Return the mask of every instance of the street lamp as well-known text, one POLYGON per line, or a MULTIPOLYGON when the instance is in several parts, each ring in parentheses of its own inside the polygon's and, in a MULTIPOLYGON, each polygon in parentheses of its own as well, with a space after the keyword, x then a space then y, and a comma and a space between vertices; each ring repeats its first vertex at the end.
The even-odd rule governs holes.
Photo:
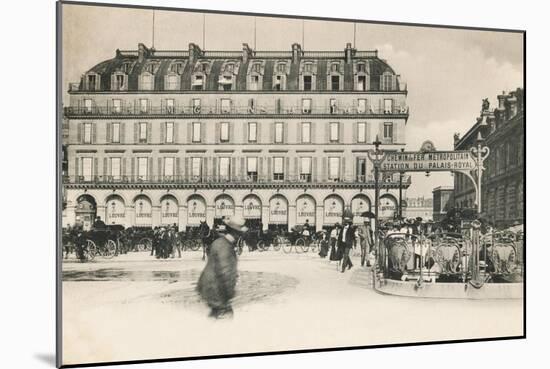
MULTIPOLYGON (((377 134, 376 139, 373 143, 375 150, 369 150, 367 153, 374 166, 375 188, 375 230, 376 234, 378 233, 379 229, 379 218, 378 214, 379 206, 379 176, 380 166, 384 159, 386 155, 384 151, 379 149, 381 143, 377 134)), ((375 237, 375 256, 378 261, 379 254, 379 239, 378 234, 375 237)))

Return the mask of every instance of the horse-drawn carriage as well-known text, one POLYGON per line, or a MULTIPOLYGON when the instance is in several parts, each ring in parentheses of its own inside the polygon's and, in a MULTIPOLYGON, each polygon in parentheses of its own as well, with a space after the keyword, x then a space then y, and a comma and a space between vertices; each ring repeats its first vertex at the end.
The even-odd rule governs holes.
POLYGON ((124 235, 124 241, 123 241, 125 249, 129 251, 149 251, 152 249, 154 236, 153 229, 150 227, 130 227, 125 230, 124 235))
POLYGON ((73 238, 77 258, 83 261, 93 260, 97 256, 101 256, 105 258, 110 259, 116 255, 121 232, 123 228, 112 226, 107 226, 103 228, 92 229, 88 231, 81 231, 76 232, 73 238))

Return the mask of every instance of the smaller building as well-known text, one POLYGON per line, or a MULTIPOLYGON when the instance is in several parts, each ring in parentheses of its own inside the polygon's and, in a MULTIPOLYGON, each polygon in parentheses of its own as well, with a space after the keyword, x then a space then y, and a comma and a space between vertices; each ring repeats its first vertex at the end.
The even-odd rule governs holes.
POLYGON ((445 218, 447 213, 454 205, 454 187, 450 186, 440 186, 433 189, 433 221, 438 222, 445 218))
POLYGON ((407 198, 404 205, 403 210, 403 216, 406 218, 416 218, 420 217, 424 220, 433 220, 433 199, 427 198, 423 197, 411 198, 407 198))

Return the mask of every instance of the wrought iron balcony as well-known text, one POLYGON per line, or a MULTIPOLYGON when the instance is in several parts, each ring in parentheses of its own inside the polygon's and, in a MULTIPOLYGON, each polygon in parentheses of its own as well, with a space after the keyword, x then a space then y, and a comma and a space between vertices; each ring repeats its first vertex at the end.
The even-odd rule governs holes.
MULTIPOLYGON (((374 178, 372 175, 366 176, 346 176, 330 179, 325 177, 321 178, 314 178, 310 175, 285 175, 280 179, 276 179, 272 176, 252 175, 238 176, 240 175, 222 176, 187 176, 183 175, 163 176, 142 176, 134 175, 113 177, 115 176, 67 176, 63 177, 63 183, 67 185, 99 185, 103 186, 140 185, 172 186, 195 187, 223 187, 227 186, 246 187, 254 186, 263 187, 340 187, 374 187, 374 178)), ((380 179, 380 187, 398 188, 399 184, 399 175, 396 174, 380 179)), ((411 184, 411 176, 405 176, 402 182, 402 186, 406 188, 411 184)))
POLYGON ((69 117, 96 116, 170 116, 189 116, 193 117, 208 116, 270 116, 274 115, 281 116, 333 116, 344 117, 349 116, 358 117, 381 116, 395 115, 407 117, 410 110, 405 106, 397 106, 386 109, 370 108, 366 109, 362 109, 356 106, 341 106, 305 108, 300 106, 287 106, 283 107, 271 106, 241 106, 233 105, 228 107, 216 106, 199 106, 201 107, 187 105, 181 106, 149 106, 146 108, 139 106, 118 106, 107 106, 75 107, 73 106, 64 108, 65 115, 69 117))

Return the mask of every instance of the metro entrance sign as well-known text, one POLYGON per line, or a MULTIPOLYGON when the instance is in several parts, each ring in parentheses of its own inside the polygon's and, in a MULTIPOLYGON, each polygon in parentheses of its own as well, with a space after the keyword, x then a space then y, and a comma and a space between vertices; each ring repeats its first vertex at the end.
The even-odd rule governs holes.
POLYGON ((411 172, 418 171, 422 172, 437 171, 470 171, 475 170, 477 165, 474 157, 470 151, 448 151, 426 152, 386 152, 380 166, 381 171, 399 172, 397 171, 411 172))

